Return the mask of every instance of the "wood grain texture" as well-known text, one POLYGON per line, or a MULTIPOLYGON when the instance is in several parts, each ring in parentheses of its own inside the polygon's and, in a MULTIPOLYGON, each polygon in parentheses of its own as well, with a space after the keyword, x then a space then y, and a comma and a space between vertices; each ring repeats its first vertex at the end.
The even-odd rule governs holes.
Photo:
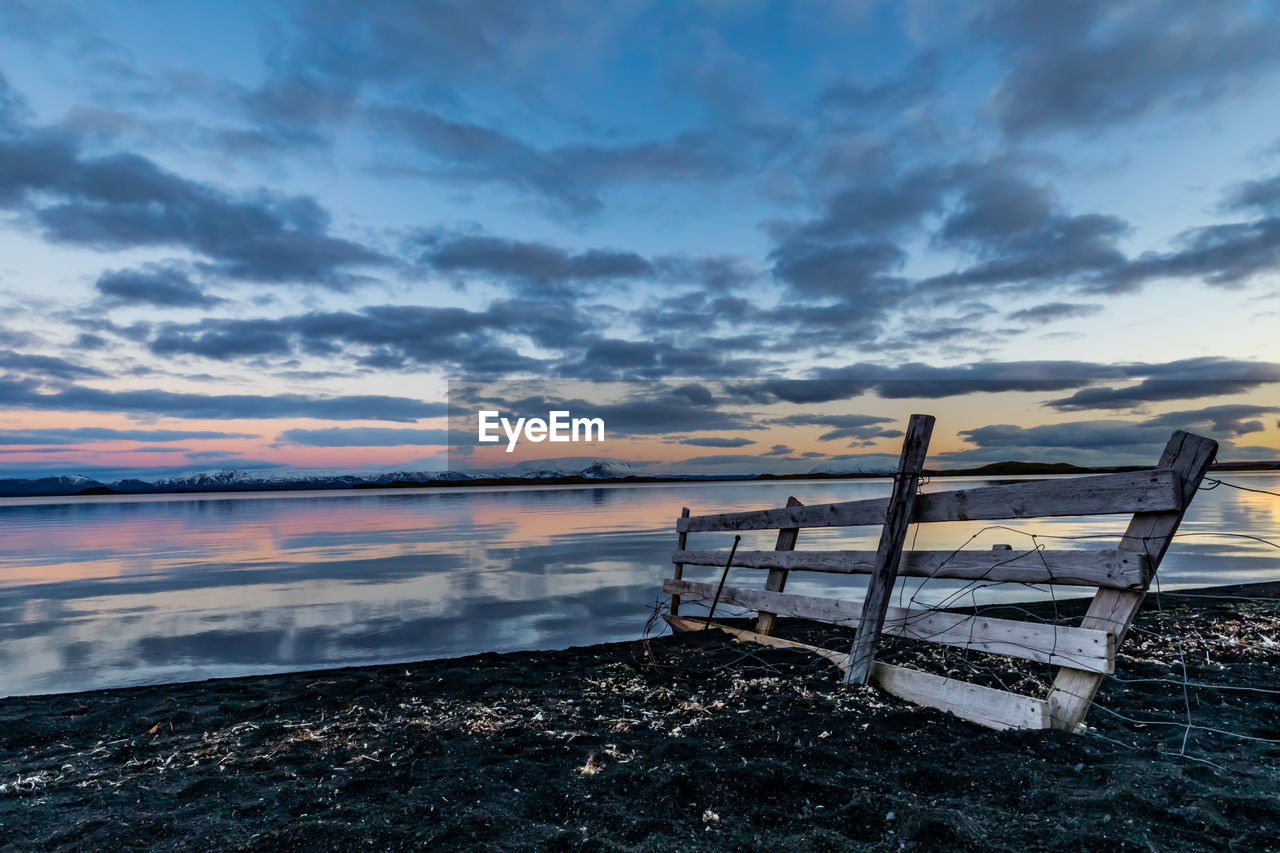
MULTIPOLYGON (((891 607, 887 608, 882 631, 890 635, 1061 666, 1071 666, 1097 673, 1113 673, 1115 664, 1115 641, 1113 635, 1106 631, 920 608, 891 607)), ((726 586, 721 594, 720 602, 774 613, 852 627, 860 623, 863 607, 857 602, 821 597, 797 595, 726 586)), ((668 578, 663 585, 664 592, 680 594, 688 599, 711 600, 717 588, 710 584, 668 578)))
POLYGON ((851 664, 846 673, 846 683, 865 684, 870 676, 870 670, 878 645, 883 623, 895 581, 907 531, 913 511, 921 474, 935 420, 934 416, 913 414, 909 420, 892 493, 887 504, 886 517, 872 571, 869 577, 867 595, 851 652, 851 664))
POLYGON ((1048 727, 1049 715, 1047 701, 902 667, 876 662, 871 677, 879 687, 889 693, 911 702, 949 712, 959 717, 993 729, 1043 729, 1048 727))
MULTIPOLYGON (((687 544, 687 533, 682 531, 678 533, 677 553, 684 551, 687 544)), ((674 616, 678 614, 680 603, 680 597, 677 595, 673 595, 670 602, 670 614, 674 616)), ((683 577, 683 563, 676 560, 674 568, 674 575, 677 579, 683 577)), ((687 519, 690 515, 690 509, 687 507, 682 507, 681 519, 687 519)), ((725 561, 729 560, 726 553, 725 561)), ((722 561, 721 565, 725 565, 722 561)))
MULTIPOLYGON (((1169 470, 1153 470, 1045 480, 918 494, 910 521, 916 523, 1168 511, 1181 510, 1183 503, 1180 484, 1169 470)), ((884 524, 889 500, 875 499, 698 516, 680 519, 676 530, 686 532, 875 525, 884 524)))
MULTIPOLYGON (((908 551, 903 553, 898 570, 898 576, 1093 586, 1123 589, 1143 589, 1147 583, 1149 562, 1145 554, 1111 549, 1107 550, 957 551, 908 551)), ((875 553, 870 551, 838 550, 834 551, 737 551, 733 565, 740 568, 850 574, 867 574, 873 569, 875 553)), ((673 553, 672 561, 679 564, 702 566, 724 566, 728 558, 728 551, 683 550, 673 553)))
MULTIPOLYGON (((1158 468, 1171 472, 1178 480, 1182 501, 1178 509, 1156 512, 1135 513, 1122 539, 1119 550, 1143 554, 1147 557, 1154 575, 1183 517, 1217 451, 1216 441, 1179 430, 1173 434, 1162 455, 1158 468)), ((1052 727, 1074 732, 1082 722, 1101 682, 1098 674, 1071 668, 1063 668, 1058 674, 1048 696, 1052 727)), ((1145 592, 1102 589, 1095 597, 1082 623, 1082 627, 1109 631, 1115 635, 1117 644, 1122 642, 1145 596, 1145 592)))
POLYGON ((714 629, 730 634, 739 639, 773 647, 797 649, 812 652, 830 661, 843 671, 847 665, 847 655, 842 653, 798 642, 775 637, 746 629, 738 628, 714 622, 710 623, 696 621, 674 616, 664 615, 664 617, 674 630, 684 631, 714 629))
MULTIPOLYGON (((765 591, 783 592, 790 570, 782 565, 770 568, 764 587, 765 591)), ((779 531, 775 547, 774 553, 793 552, 797 542, 799 528, 785 528, 779 531)), ((771 633, 775 620, 775 614, 761 610, 758 616, 756 627, 757 632, 767 635, 771 633)), ((803 506, 802 501, 791 495, 785 505, 789 508, 803 506)))

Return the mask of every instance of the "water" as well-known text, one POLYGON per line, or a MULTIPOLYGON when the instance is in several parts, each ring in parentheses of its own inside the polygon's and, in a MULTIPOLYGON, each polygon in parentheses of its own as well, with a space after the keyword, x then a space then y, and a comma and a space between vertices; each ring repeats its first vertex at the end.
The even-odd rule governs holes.
MULTIPOLYGON (((638 638, 669 570, 674 520, 683 505, 698 513, 781 506, 792 493, 808 504, 888 495, 887 480, 625 486, 418 490, 0 500, 0 695, 33 694, 521 649, 548 648, 638 638)), ((1250 540, 1185 535, 1176 540, 1159 573, 1162 589, 1280 579, 1280 552, 1250 540)), ((1280 542, 1280 498, 1223 488, 1199 493, 1181 529, 1182 533, 1236 532, 1280 542)), ((1062 536, 1109 535, 1073 541, 1039 540, 1048 548, 1114 548, 1127 516, 1010 522, 1012 528, 1062 536)), ((1031 540, 1019 533, 967 523, 923 525, 915 533, 915 548, 953 549, 977 532, 969 547, 987 550, 997 542, 1027 549, 1031 540)), ((798 548, 874 548, 878 529, 802 530, 798 548)), ((859 578, 793 573, 788 592, 857 596, 859 578)), ((917 594, 919 602, 936 603, 952 595, 960 584, 934 581, 917 594)), ((1280 492, 1280 474, 1234 475, 1227 480, 1280 492)), ((981 590, 979 600, 1026 599, 1036 595, 1023 586, 981 590)), ((692 534, 690 548, 728 548, 727 534, 692 534)), ((776 532, 746 533, 741 548, 772 548, 776 532)), ((927 486, 934 491, 995 481, 948 479, 927 486)), ((763 573, 736 569, 735 580, 758 587, 763 573)), ((716 569, 687 569, 685 577, 714 579, 716 569)), ((1081 591, 1056 587, 1058 597, 1081 591)))

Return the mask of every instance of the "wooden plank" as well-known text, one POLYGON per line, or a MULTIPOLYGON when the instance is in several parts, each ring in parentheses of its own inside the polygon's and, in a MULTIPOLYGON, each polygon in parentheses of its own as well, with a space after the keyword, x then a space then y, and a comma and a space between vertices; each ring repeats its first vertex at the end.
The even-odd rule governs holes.
MULTIPOLYGON (((1061 666, 1070 666, 1097 673, 1112 673, 1115 665, 1115 639, 1108 631, 996 618, 987 616, 919 608, 888 607, 883 626, 883 633, 914 640, 931 642, 1061 666)), ((777 614, 851 626, 859 623, 863 609, 860 603, 830 598, 777 593, 726 586, 721 594, 721 602, 773 612, 777 614)), ((715 593, 714 585, 668 578, 663 585, 663 592, 680 594, 691 599, 711 600, 715 593)))
MULTIPOLYGON (((789 571, 788 567, 771 567, 764 586, 765 591, 780 592, 784 590, 789 571)), ((775 547, 775 553, 790 552, 794 550, 797 541, 799 528, 785 528, 780 530, 775 547)), ((767 635, 771 633, 775 620, 775 614, 765 611, 761 611, 758 616, 756 626, 757 632, 767 635)), ((786 507, 796 507, 804 505, 796 497, 789 496, 786 507)))
POLYGON ((891 495, 872 573, 869 578, 867 595, 857 632, 852 646, 850 667, 846 672, 846 683, 864 685, 868 680, 895 581, 935 419, 929 415, 912 414, 910 418, 891 495))
MULTIPOLYGON (((678 533, 677 553, 685 551, 687 544, 687 533, 682 531, 678 533)), ((670 604, 670 614, 673 616, 678 615, 680 603, 680 597, 677 595, 673 595, 670 604)), ((676 560, 674 568, 674 576, 678 579, 683 577, 683 563, 676 560)), ((682 507, 681 519, 687 519, 690 515, 690 511, 688 507, 682 507)), ((725 560, 727 563, 728 557, 726 554, 725 560)))
POLYGON ((714 622, 710 624, 664 613, 664 617, 674 630, 685 631, 704 630, 710 628, 730 634, 739 639, 773 647, 794 649, 812 652, 828 660, 843 671, 847 665, 847 654, 811 645, 763 634, 746 629, 734 627, 714 622))
MULTIPOLYGON (((1034 583, 1050 583, 1117 588, 1143 588, 1147 582, 1149 562, 1143 554, 1109 549, 1099 550, 959 551, 910 551, 903 554, 899 567, 899 576, 1034 583)), ((874 552, 853 550, 780 552, 771 551, 737 551, 733 565, 740 568, 798 570, 840 574, 868 574, 874 564, 874 552)), ((728 557, 728 551, 687 550, 674 552, 672 560, 686 565, 723 566, 728 557)))
MULTIPOLYGON (((1120 545, 1121 550, 1147 556, 1153 576, 1205 474, 1215 457, 1219 445, 1213 440, 1179 430, 1173 434, 1162 455, 1158 468, 1167 470, 1178 479, 1183 501, 1178 509, 1159 512, 1139 512, 1133 516, 1120 545)), ((1101 677, 1095 673, 1064 667, 1058 674, 1048 697, 1052 727, 1074 732, 1082 722, 1101 682, 1101 677)), ((1109 631, 1115 635, 1117 643, 1122 642, 1146 592, 1102 589, 1095 597, 1082 623, 1082 627, 1109 631)))
MULTIPOLYGON (((915 523, 1081 515, 1119 514, 1181 510, 1184 501, 1177 478, 1169 470, 1153 470, 1034 481, 921 494, 917 496, 911 521, 915 523)), ((884 498, 689 517, 678 522, 677 531, 686 532, 877 525, 885 522, 888 500, 884 498)))
MULTIPOLYGON (((905 700, 952 713, 959 717, 995 729, 1022 728, 1047 728, 1048 709, 1045 701, 883 663, 875 662, 871 676, 882 689, 905 700)), ((819 655, 843 670, 848 667, 848 656, 839 652, 718 623, 711 623, 710 628, 729 634, 740 640, 775 647, 806 651, 819 655)), ((706 630, 707 624, 664 613, 664 617, 676 631, 706 630)))
MULTIPOLYGON (((1092 586, 1122 589, 1144 589, 1149 579, 1149 562, 1145 554, 1110 549, 1106 550, 954 551, 909 551, 903 553, 898 572, 899 576, 1092 586)), ((735 556, 733 565, 740 568, 850 574, 869 574, 874 564, 875 552, 854 550, 809 551, 740 551, 735 556)), ((681 550, 673 554, 672 561, 685 565, 724 566, 728 558, 728 551, 681 550)))
POLYGON ((993 729, 1041 729, 1049 727, 1049 711, 1047 701, 876 661, 872 670, 872 679, 886 692, 911 702, 949 712, 957 716, 993 729))

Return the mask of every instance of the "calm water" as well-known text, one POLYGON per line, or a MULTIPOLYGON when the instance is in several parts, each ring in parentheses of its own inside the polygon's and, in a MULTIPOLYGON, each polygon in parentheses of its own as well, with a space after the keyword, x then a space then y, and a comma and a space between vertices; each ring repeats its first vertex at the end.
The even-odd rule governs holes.
MULTIPOLYGON (((887 495, 888 481, 811 482, 346 492, 290 494, 0 500, 0 695, 30 694, 520 649, 550 648, 638 637, 670 567, 674 519, 683 505, 696 513, 781 506, 792 493, 808 504, 887 495)), ((1280 579, 1280 552, 1248 540, 1186 535, 1176 540, 1159 573, 1163 589, 1280 579)), ((1247 533, 1280 542, 1280 498, 1223 488, 1200 493, 1181 531, 1247 533)), ((982 530, 981 522, 920 526, 915 547, 952 549, 979 533, 967 547, 989 550, 997 542, 1030 548, 1028 537, 1006 529, 982 530)), ((1018 530, 1057 535, 1120 534, 1127 516, 1012 522, 1018 530)), ((803 531, 799 548, 874 548, 878 529, 803 531)), ((837 576, 793 576, 788 592, 854 594, 859 582, 837 576)), ((957 586, 934 580, 916 594, 927 604, 944 600, 957 586)), ((1227 476, 1227 480, 1280 492, 1280 475, 1227 476)), ((1025 587, 981 590, 979 601, 1034 597, 1025 587)), ((727 548, 729 536, 693 533, 690 548, 727 548)), ((1114 547, 1118 539, 1098 538, 1072 542, 1041 541, 1048 547, 1114 547)), ((746 534, 741 548, 771 548, 776 532, 746 534)), ((758 586, 761 573, 738 569, 737 578, 758 586)), ((686 577, 718 577, 716 569, 689 570, 686 577)), ((933 483, 930 490, 960 487, 955 479, 933 483)))

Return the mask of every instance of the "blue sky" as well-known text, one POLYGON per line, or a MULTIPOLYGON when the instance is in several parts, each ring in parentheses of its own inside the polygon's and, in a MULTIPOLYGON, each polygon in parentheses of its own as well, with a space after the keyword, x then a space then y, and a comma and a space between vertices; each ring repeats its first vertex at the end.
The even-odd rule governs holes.
MULTIPOLYGON (((742 466, 782 471, 849 454, 895 452, 893 429, 874 429, 837 447, 817 418, 860 417, 900 424, 911 410, 937 412, 936 453, 958 464, 1016 457, 1104 463, 1148 460, 1175 426, 1213 434, 1231 459, 1280 457, 1280 277, 1280 7, 1276 3, 1008 2, 356 3, 3 2, 0 18, 0 473, 170 471, 226 466, 395 467, 437 462, 447 379, 641 379, 714 388, 709 414, 743 406, 723 384, 742 380, 875 378, 820 402, 755 397, 754 424, 796 417, 776 442, 722 449, 742 466), (928 392, 885 386, 891 380, 929 380, 928 392)), ((703 451, 731 433, 684 426, 660 436, 651 460, 724 469, 703 451)))

